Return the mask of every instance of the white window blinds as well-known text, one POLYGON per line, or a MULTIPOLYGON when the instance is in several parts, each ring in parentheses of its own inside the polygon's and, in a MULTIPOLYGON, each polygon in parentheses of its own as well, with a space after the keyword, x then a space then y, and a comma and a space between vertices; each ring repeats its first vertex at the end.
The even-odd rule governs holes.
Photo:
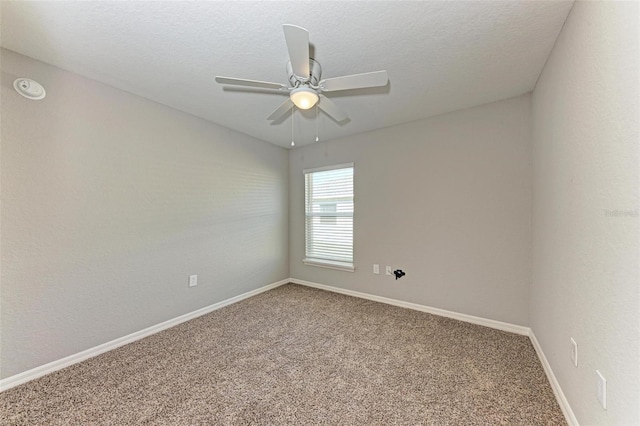
POLYGON ((353 268, 353 215, 354 211, 353 182, 353 164, 346 164, 328 168, 305 170, 305 217, 306 257, 305 262, 349 267, 353 268))

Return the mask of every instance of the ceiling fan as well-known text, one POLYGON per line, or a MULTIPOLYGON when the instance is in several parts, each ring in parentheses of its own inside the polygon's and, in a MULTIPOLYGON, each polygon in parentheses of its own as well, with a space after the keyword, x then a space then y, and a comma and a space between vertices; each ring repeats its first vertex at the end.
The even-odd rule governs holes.
POLYGON ((284 116, 294 106, 303 110, 309 109, 316 105, 336 121, 341 122, 349 118, 347 114, 322 93, 327 92, 385 86, 389 80, 386 70, 344 76, 325 79, 321 79, 322 70, 320 64, 309 56, 309 34, 307 30, 295 25, 283 24, 285 38, 288 49, 290 61, 287 65, 287 70, 289 85, 278 83, 228 77, 216 76, 216 81, 221 84, 273 89, 288 93, 289 97, 269 116, 267 120, 277 120, 284 116))

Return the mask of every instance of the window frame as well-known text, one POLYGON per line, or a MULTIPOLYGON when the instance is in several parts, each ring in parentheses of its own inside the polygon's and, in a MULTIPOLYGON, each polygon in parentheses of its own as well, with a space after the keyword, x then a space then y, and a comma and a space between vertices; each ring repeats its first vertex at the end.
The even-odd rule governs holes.
POLYGON ((355 271, 355 208, 355 167, 353 162, 351 162, 303 170, 304 188, 304 250, 305 248, 303 263, 306 265, 327 268, 337 270, 351 272, 355 271), (342 169, 346 169, 351 167, 353 175, 353 196, 352 194, 353 211, 351 216, 352 220, 352 227, 351 256, 352 262, 325 259, 315 258, 307 256, 307 232, 308 226, 307 222, 308 218, 307 213, 307 174, 342 169))

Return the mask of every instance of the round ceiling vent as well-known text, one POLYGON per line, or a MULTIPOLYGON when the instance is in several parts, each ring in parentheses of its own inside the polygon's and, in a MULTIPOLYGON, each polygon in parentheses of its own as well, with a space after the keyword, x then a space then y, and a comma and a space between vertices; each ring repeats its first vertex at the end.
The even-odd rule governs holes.
POLYGON ((36 100, 42 99, 46 96, 46 92, 42 85, 35 81, 27 78, 19 78, 14 81, 14 87, 17 92, 21 95, 29 99, 36 100))

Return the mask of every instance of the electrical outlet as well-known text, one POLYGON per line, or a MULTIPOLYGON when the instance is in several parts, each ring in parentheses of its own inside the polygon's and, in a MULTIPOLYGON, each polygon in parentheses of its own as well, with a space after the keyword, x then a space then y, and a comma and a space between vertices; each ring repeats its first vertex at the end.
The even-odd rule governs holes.
POLYGON ((373 273, 375 274, 379 274, 379 266, 378 264, 374 264, 373 267, 373 273))
POLYGON ((596 370, 597 378, 597 396, 598 400, 604 409, 606 410, 606 380, 598 370, 596 370))
POLYGON ((197 275, 190 275, 189 278, 189 287, 192 287, 197 286, 197 275))
POLYGON ((578 348, 577 344, 573 338, 570 338, 571 344, 571 359, 575 367, 579 366, 578 365, 578 348))
POLYGON ((391 276, 392 274, 392 267, 390 266, 386 266, 386 275, 391 276))

